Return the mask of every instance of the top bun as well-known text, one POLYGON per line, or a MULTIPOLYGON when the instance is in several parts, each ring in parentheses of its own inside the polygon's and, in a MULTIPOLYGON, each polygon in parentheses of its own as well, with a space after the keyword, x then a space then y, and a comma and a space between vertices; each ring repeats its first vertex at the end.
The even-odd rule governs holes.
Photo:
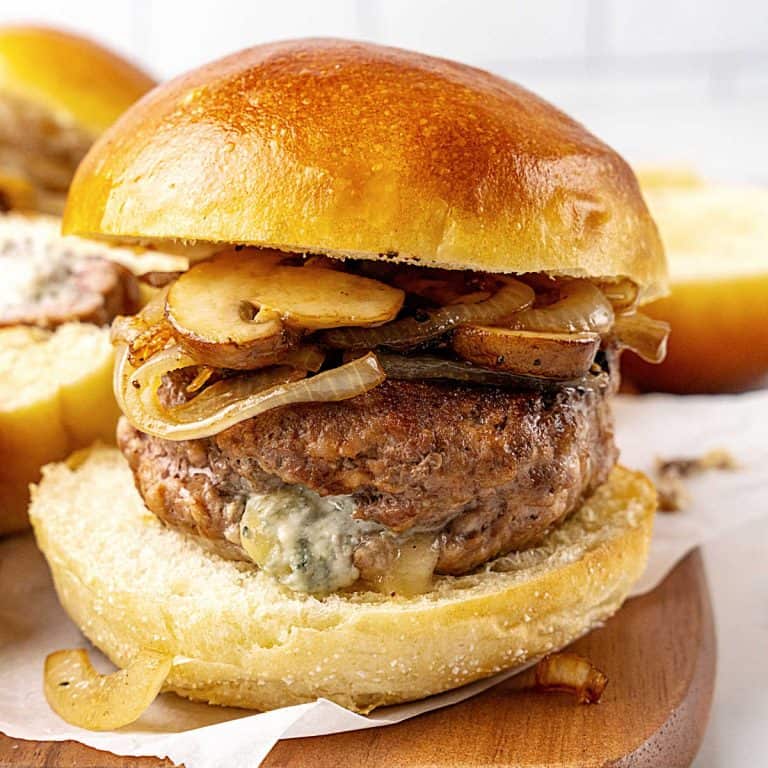
POLYGON ((122 112, 156 84, 152 78, 130 63, 99 45, 85 38, 46 27, 0 27, 0 92, 32 102, 54 114, 60 120, 76 124, 95 137, 115 121, 122 112))
POLYGON ((557 109, 513 83, 472 67, 397 49, 338 40, 298 40, 253 47, 164 84, 130 110, 98 141, 77 170, 65 211, 64 232, 134 241, 248 244, 347 257, 396 260, 428 266, 510 273, 538 272, 599 278, 629 277, 640 286, 642 301, 664 293, 665 265, 662 246, 631 169, 615 152, 557 109))

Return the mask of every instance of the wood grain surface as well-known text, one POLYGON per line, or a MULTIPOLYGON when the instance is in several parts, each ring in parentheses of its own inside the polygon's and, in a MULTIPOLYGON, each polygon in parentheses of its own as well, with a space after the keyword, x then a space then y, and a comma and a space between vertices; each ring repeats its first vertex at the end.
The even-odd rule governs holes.
MULTIPOLYGON (((694 757, 706 728, 714 681, 715 659, 715 636, 707 586, 700 554, 695 551, 676 567, 660 587, 650 594, 632 600, 604 626, 574 644, 573 650, 588 657, 608 675, 610 681, 600 705, 579 706, 566 694, 543 693, 531 689, 532 672, 524 673, 462 703, 389 727, 322 737, 281 741, 264 762, 265 768, 335 768, 339 766, 476 768, 480 766, 510 766, 548 768, 614 766, 625 768, 689 766, 694 757)), ((81 768, 158 768, 171 764, 157 759, 120 758, 70 742, 42 743, 16 740, 0 735, 0 766, 32 768, 64 767, 81 768)))

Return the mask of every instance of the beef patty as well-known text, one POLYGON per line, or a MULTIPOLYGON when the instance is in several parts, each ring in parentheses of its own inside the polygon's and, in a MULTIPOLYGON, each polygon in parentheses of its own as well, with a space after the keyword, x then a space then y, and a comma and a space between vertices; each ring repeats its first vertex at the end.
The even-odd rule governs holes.
MULTIPOLYGON (((248 559, 240 545, 239 524, 249 494, 265 492, 298 483, 322 495, 353 495, 357 518, 373 521, 401 535, 426 530, 437 532, 439 551, 437 573, 463 574, 498 554, 529 545, 570 512, 607 477, 617 458, 608 399, 610 387, 562 388, 553 392, 525 393, 450 383, 389 380, 365 394, 340 403, 309 403, 274 410, 241 423, 209 438, 175 442, 141 434, 122 419, 117 440, 131 467, 138 488, 150 510, 170 526, 209 540, 223 556, 248 559)), ((391 539, 371 534, 358 544, 352 559, 364 578, 374 579, 386 569, 392 557, 391 539)))

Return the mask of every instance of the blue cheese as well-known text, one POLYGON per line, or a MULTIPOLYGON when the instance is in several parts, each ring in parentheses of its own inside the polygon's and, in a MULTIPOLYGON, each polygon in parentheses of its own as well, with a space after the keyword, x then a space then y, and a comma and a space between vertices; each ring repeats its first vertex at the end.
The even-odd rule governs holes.
POLYGON ((10 308, 22 305, 61 301, 72 303, 78 298, 77 287, 70 281, 73 261, 71 254, 60 248, 54 248, 48 243, 36 242, 32 236, 29 241, 19 241, 3 240, 0 244, 0 269, 4 277, 0 284, 0 307, 10 308))
POLYGON ((365 534, 383 530, 379 524, 352 518, 355 507, 352 495, 322 496, 302 486, 290 486, 269 493, 249 495, 240 525, 241 545, 252 560, 264 571, 292 590, 313 593, 328 593, 353 584, 359 578, 359 572, 352 562, 353 551, 365 534))

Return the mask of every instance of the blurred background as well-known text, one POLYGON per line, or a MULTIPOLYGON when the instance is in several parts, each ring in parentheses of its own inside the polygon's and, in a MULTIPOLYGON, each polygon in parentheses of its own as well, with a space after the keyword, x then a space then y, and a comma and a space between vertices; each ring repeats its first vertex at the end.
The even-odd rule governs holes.
POLYGON ((144 66, 162 80, 232 51, 264 41, 310 35, 358 38, 420 50, 484 67, 522 83, 572 114, 634 162, 690 164, 717 178, 768 182, 768 153, 763 149, 768 125, 768 8, 763 0, 644 0, 540 0, 526 2, 501 0, 286 0, 269 3, 228 0, 181 2, 174 0, 1 0, 0 22, 16 21, 53 23, 96 37, 144 66))

